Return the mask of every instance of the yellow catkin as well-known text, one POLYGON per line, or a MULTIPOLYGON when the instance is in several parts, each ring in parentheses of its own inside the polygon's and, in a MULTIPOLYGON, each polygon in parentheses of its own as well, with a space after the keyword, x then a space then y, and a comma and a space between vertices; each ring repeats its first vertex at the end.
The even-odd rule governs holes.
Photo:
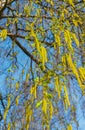
POLYGON ((41 58, 43 69, 45 69, 45 64, 47 61, 47 51, 46 50, 42 45, 41 48, 40 54, 42 59, 41 58))
POLYGON ((71 46, 72 42, 70 34, 70 31, 66 30, 64 32, 64 37, 66 42, 69 49, 73 50, 72 45, 71 46))
POLYGON ((26 130, 30 129, 29 128, 29 124, 27 122, 26 124, 26 130))
POLYGON ((26 82, 28 82, 30 74, 29 76, 28 72, 26 75, 26 82))
POLYGON ((68 0, 69 4, 73 6, 74 8, 74 5, 73 0, 68 0))
POLYGON ((33 37, 37 37, 36 36, 33 29, 31 29, 31 34, 33 37))
POLYGON ((0 32, 0 36, 4 41, 6 39, 7 35, 7 31, 8 30, 4 29, 0 32))
POLYGON ((42 103, 42 110, 44 113, 45 115, 47 111, 47 102, 45 98, 43 98, 42 103))
POLYGON ((78 70, 79 72, 80 78, 82 82, 85 81, 85 69, 82 67, 81 66, 78 70))
POLYGON ((35 84, 34 89, 34 96, 36 99, 37 96, 36 90, 37 92, 36 88, 37 90, 36 86, 37 87, 35 84))
POLYGON ((62 56, 62 63, 65 68, 66 64, 66 56, 64 56, 66 55, 62 56))
POLYGON ((56 48, 56 43, 53 44, 54 48, 55 50, 56 48))
POLYGON ((35 43, 37 51, 40 52, 40 43, 36 35, 36 32, 35 34, 32 28, 31 34, 34 38, 35 39, 35 43))
POLYGON ((15 101, 17 107, 18 106, 19 102, 20 95, 19 97, 18 95, 15 101))
POLYGON ((46 61, 47 63, 47 53, 46 49, 42 46, 43 55, 45 63, 46 61))
POLYGON ((75 66, 72 61, 71 55, 69 55, 71 54, 67 55, 67 61, 69 66, 72 70, 74 74, 77 79, 80 86, 83 92, 84 87, 83 89, 84 86, 83 86, 78 74, 78 72, 75 66))
POLYGON ((11 130, 11 126, 9 122, 8 124, 8 126, 7 130, 11 130))
POLYGON ((42 46, 41 49, 40 54, 42 59, 41 59, 43 67, 44 67, 44 54, 42 46))
POLYGON ((50 118, 52 118, 53 112, 53 106, 51 102, 50 103, 50 118))
POLYGON ((72 130, 72 125, 70 124, 67 126, 67 130, 72 130))
POLYGON ((29 128, 29 125, 31 120, 32 114, 32 110, 30 106, 26 106, 26 130, 30 129, 29 128))
POLYGON ((7 108, 11 107, 10 106, 11 100, 10 101, 10 96, 8 96, 8 101, 7 108))
POLYGON ((67 110, 68 106, 67 105, 67 101, 65 97, 64 98, 64 102, 65 110, 67 110))
POLYGON ((61 20, 64 20, 64 12, 62 12, 61 15, 61 20))
POLYGON ((32 86, 30 92, 32 96, 34 92, 34 87, 32 86))
POLYGON ((61 93, 61 90, 59 84, 59 78, 57 76, 55 79, 55 86, 56 90, 58 93, 58 97, 61 98, 61 94, 60 96, 61 93))
POLYGON ((19 82, 16 82, 15 86, 16 90, 17 92, 19 88, 19 82))
POLYGON ((26 122, 28 120, 29 114, 29 107, 27 107, 26 110, 26 122))
POLYGON ((70 106, 70 102, 68 97, 66 97, 68 106, 70 106))
POLYGON ((44 57, 44 53, 43 46, 41 46, 41 53, 39 54, 41 54, 43 67, 44 67, 45 61, 44 57))
POLYGON ((47 61, 47 52, 45 48, 46 47, 40 46, 40 43, 36 35, 32 29, 31 34, 35 39, 35 43, 37 51, 40 53, 41 60, 43 68, 44 71, 45 69, 45 64, 47 61))
POLYGON ((4 114, 3 119, 6 120, 7 112, 8 114, 8 109, 6 108, 4 112, 4 114))
POLYGON ((8 95, 8 101, 7 106, 5 110, 3 118, 5 119, 3 120, 5 120, 10 106, 11 100, 10 102, 10 97, 8 95))
POLYGON ((72 33, 72 37, 75 41, 77 46, 79 47, 79 41, 74 33, 72 33))
POLYGON ((72 20, 75 26, 78 26, 78 21, 74 19, 72 20))
POLYGON ((36 38, 35 37, 36 47, 38 51, 39 53, 40 51, 40 43, 38 39, 36 38))
POLYGON ((69 102, 68 92, 66 86, 64 86, 65 97, 67 102, 67 105, 70 106, 70 100, 69 102))
POLYGON ((71 42, 70 35, 68 30, 65 30, 64 33, 64 37, 67 44, 68 42, 69 39, 69 42, 71 42))
POLYGON ((44 54, 45 58, 44 56, 45 62, 47 62, 47 52, 45 48, 43 48, 44 54))
POLYGON ((33 95, 34 95, 35 99, 37 96, 37 92, 36 94, 37 89, 36 91, 37 87, 36 89, 37 86, 35 85, 31 87, 30 93, 33 95))
POLYGON ((59 35, 55 35, 55 40, 57 44, 59 49, 59 54, 60 52, 60 48, 59 48, 61 43, 59 35))

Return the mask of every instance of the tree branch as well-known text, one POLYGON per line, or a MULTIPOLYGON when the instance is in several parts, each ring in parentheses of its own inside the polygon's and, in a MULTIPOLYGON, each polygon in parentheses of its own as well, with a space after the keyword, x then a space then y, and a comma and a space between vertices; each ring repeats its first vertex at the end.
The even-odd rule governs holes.
POLYGON ((37 59, 33 57, 33 55, 28 52, 30 51, 27 51, 25 47, 22 46, 18 40, 13 38, 14 37, 11 37, 13 41, 14 39, 15 42, 22 51, 28 56, 37 64, 39 65, 41 62, 37 60, 37 59))

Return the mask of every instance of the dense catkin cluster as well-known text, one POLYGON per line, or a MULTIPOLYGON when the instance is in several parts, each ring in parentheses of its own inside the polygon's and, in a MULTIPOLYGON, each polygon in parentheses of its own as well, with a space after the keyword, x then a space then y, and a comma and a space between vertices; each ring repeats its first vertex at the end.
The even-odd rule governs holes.
POLYGON ((36 32, 35 34, 33 30, 31 30, 31 34, 34 38, 35 42, 35 46, 40 56, 40 62, 42 63, 42 67, 44 71, 45 69, 45 64, 47 61, 47 52, 45 47, 41 45, 40 41, 37 39, 37 37, 36 32))
POLYGON ((68 65, 77 79, 80 86, 83 92, 84 89, 83 87, 84 87, 81 81, 77 70, 76 67, 73 62, 70 54, 68 54, 67 56, 66 54, 67 60, 68 65))
POLYGON ((74 40, 77 46, 78 48, 79 46, 79 40, 78 40, 76 35, 74 35, 76 34, 69 31, 70 30, 65 30, 64 33, 64 38, 67 44, 67 46, 69 50, 73 50, 72 43, 74 40))
POLYGON ((67 44, 68 48, 72 50, 73 49, 72 46, 72 41, 70 36, 70 32, 67 30, 65 30, 64 35, 65 40, 67 44))

